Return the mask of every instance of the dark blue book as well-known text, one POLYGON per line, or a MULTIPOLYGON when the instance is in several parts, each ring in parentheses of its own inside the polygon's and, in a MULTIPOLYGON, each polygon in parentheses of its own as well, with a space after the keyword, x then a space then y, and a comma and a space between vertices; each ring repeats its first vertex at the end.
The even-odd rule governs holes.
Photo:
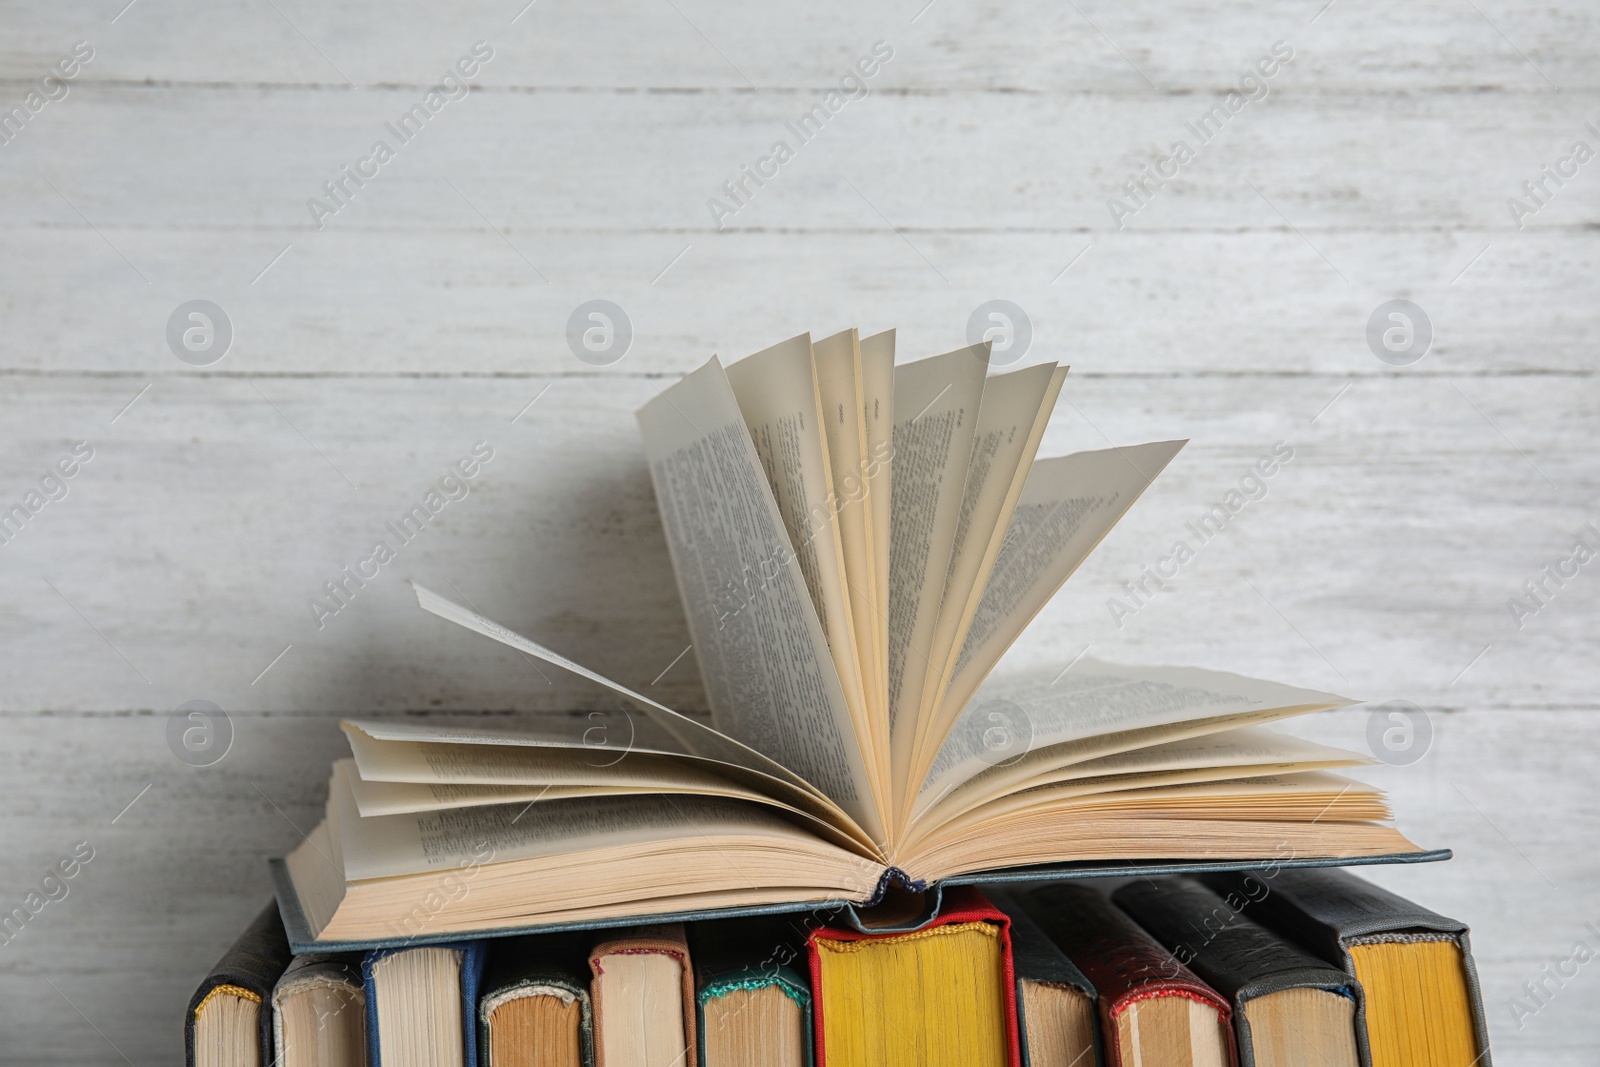
POLYGON ((361 963, 366 1002, 369 1067, 478 1067, 476 1010, 486 945, 481 941, 374 950, 361 963))

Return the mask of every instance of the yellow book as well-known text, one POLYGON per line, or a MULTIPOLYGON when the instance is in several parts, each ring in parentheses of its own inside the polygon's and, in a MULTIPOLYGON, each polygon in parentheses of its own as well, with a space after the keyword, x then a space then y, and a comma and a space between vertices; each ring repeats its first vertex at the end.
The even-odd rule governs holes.
POLYGON ((1208 875, 1203 880, 1223 895, 1230 894, 1250 918, 1268 926, 1354 976, 1360 985, 1362 1005, 1357 1033, 1369 1053, 1371 1067, 1488 1067, 1489 1046, 1467 927, 1341 869, 1284 870, 1208 875))
POLYGON ((948 891, 942 915, 930 925, 911 933, 863 934, 853 930, 825 927, 811 937, 811 968, 816 1015, 818 1062, 831 1067, 1005 1067, 1018 1064, 1012 962, 1007 919, 973 888, 948 891))
POLYGON ((1357 977, 1366 995, 1366 1026, 1373 1067, 1473 1067, 1479 1062, 1466 960, 1461 943, 1448 933, 1418 931, 1352 940, 1347 948, 1357 977))

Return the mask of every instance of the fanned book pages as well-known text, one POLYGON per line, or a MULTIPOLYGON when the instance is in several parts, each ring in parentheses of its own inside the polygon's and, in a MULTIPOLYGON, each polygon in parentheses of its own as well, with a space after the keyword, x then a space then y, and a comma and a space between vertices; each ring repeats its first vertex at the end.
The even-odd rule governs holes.
POLYGON ((890 883, 917 887, 982 872, 1087 861, 1349 858, 1419 852, 1393 827, 1379 791, 1333 773, 1366 758, 1267 730, 1272 720, 1351 704, 1337 695, 1201 669, 1113 665, 1086 656, 1038 674, 994 672, 1004 652, 1184 444, 1154 441, 1040 460, 1035 456, 1067 370, 1048 364, 992 375, 985 344, 895 366, 893 332, 860 339, 853 329, 814 343, 804 334, 724 368, 716 357, 660 393, 637 417, 711 716, 685 716, 418 585, 421 607, 609 691, 618 711, 497 725, 355 720, 343 724, 353 757, 334 766, 325 820, 285 862, 298 912, 316 943, 362 942, 874 898, 890 883))

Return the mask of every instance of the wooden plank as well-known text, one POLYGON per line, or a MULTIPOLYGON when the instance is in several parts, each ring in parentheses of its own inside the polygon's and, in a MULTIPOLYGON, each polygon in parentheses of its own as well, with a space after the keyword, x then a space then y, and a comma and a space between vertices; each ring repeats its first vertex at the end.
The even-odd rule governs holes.
MULTIPOLYGON (((546 685, 521 657, 420 613, 402 580, 408 577, 476 601, 485 612, 636 686, 649 686, 688 644, 633 423, 633 411, 658 388, 653 380, 525 382, 472 379, 161 379, 113 424, 140 386, 128 379, 0 378, 0 402, 11 443, 0 466, 8 501, 19 498, 80 437, 97 449, 61 501, 48 504, 3 551, 1 636, 19 653, 0 664, 0 705, 9 711, 162 709, 202 696, 231 709, 494 709, 570 707, 570 690, 546 685), (467 498, 447 504, 422 533, 402 546, 392 525, 481 440, 495 450, 467 498), (319 628, 309 602, 384 539, 398 556, 319 628), (256 676, 289 644, 295 647, 257 683, 256 676)), ((1593 378, 1393 378, 1366 379, 1072 379, 1043 447, 1048 454, 1180 436, 1193 442, 1015 649, 1020 662, 1063 662, 1091 642, 1099 655, 1209 664, 1377 697, 1438 698, 1458 707, 1594 706, 1584 658, 1598 585, 1581 575, 1519 630, 1506 603, 1594 517, 1597 469, 1580 448, 1599 398, 1593 378), (1295 457, 1203 547, 1189 530, 1281 439, 1295 457), (1195 543, 1196 559, 1134 614, 1118 618, 1107 604, 1182 538, 1195 543)), ((672 702, 695 698, 690 656, 656 683, 672 702)))
POLYGON ((893 85, 927 91, 961 88, 1145 93, 1232 85, 1241 71, 1280 38, 1294 45, 1308 78, 1361 92, 1432 87, 1542 92, 1595 86, 1596 14, 1580 6, 1515 2, 1473 6, 1434 0, 1388 8, 1312 3, 1290 7, 1264 2, 1141 8, 1104 2, 1026 7, 827 2, 780 10, 686 0, 673 6, 612 0, 578 6, 492 2, 387 4, 363 0, 325 9, 308 3, 185 5, 141 5, 119 16, 46 6, 18 10, 8 22, 4 59, 16 78, 46 67, 76 39, 87 38, 98 48, 86 78, 199 83, 315 84, 333 89, 388 83, 427 85, 476 39, 488 39, 498 51, 484 78, 494 85, 598 88, 649 87, 694 91, 829 85, 876 39, 894 43, 893 85))
POLYGON ((0 758, 13 800, 0 820, 0 837, 8 847, 2 900, 8 912, 39 886, 49 866, 86 841, 94 856, 68 883, 68 895, 43 907, 0 951, 0 985, 6 1041, 0 1058, 13 1063, 181 1063, 183 1012, 195 984, 272 895, 264 857, 284 852, 300 840, 293 823, 308 829, 319 816, 328 760, 339 737, 332 721, 293 717, 235 717, 235 746, 223 762, 205 769, 186 766, 167 749, 165 713, 106 717, 40 716, 11 722, 0 758))
POLYGON ((1504 200, 1581 127, 1583 99, 1551 109, 1508 96, 1273 97, 1259 115, 1247 112, 1121 231, 1112 228, 1104 201, 1200 107, 1197 97, 1029 99, 1004 104, 1014 125, 994 133, 994 158, 965 160, 962 147, 994 98, 876 97, 845 114, 719 233, 704 205, 735 166, 766 145, 797 104, 765 97, 730 97, 711 110, 689 97, 484 94, 394 162, 317 231, 304 201, 409 98, 391 89, 384 105, 312 91, 201 93, 173 88, 83 87, 12 145, 23 165, 0 170, 0 275, 16 309, 4 368, 184 371, 163 343, 166 319, 180 302, 205 293, 238 321, 234 352, 215 371, 439 373, 444 351, 451 369, 495 374, 589 372, 567 351, 565 325, 576 305, 601 293, 623 304, 638 331, 633 354, 602 373, 682 372, 713 350, 737 355, 768 343, 774 330, 829 329, 845 321, 902 326, 908 351, 943 351, 964 339, 967 318, 982 301, 1004 295, 1029 311, 1038 349, 1071 358, 1084 371, 1387 370, 1366 352, 1365 321, 1377 304, 1399 294, 1421 302, 1436 324, 1435 356, 1475 370, 1588 369, 1595 271, 1595 200, 1585 185, 1566 190, 1516 232, 1504 200), (610 150, 550 168, 545 145, 577 142, 595 127, 637 165, 617 166, 610 150), (1412 145, 1403 167, 1369 147, 1380 136, 1412 145), (76 150, 89 141, 122 163, 106 169, 76 150), (1075 130, 1071 145, 1032 132, 1052 125, 1075 130), (139 151, 151 141, 175 146, 171 158, 139 151), (759 283, 774 260, 785 264, 777 284, 759 283))
MULTIPOLYGON (((1373 96, 1287 88, 1199 130, 1196 124, 1223 99, 1211 94, 1112 95, 876 94, 848 105, 820 129, 790 130, 816 100, 811 92, 723 95, 710 100, 678 93, 480 93, 445 105, 420 132, 389 130, 422 96, 414 86, 343 94, 295 88, 200 91, 171 85, 83 85, 39 114, 6 148, 20 163, 0 171, 4 223, 79 228, 86 216, 116 240, 118 229, 263 228, 326 236, 354 229, 487 229, 484 220, 530 243, 524 254, 540 259, 534 232, 711 231, 732 228, 909 232, 1115 230, 1108 197, 1140 207, 1125 185, 1184 142, 1195 155, 1124 224, 1133 229, 1287 229, 1284 219, 1316 240, 1322 229, 1517 228, 1505 202, 1567 153, 1599 113, 1600 90, 1575 90, 1555 96, 1443 92, 1373 96), (746 180, 747 206, 720 220, 706 206, 713 196, 738 206, 721 187, 783 140, 795 155, 760 187, 746 180), (339 207, 323 185, 368 156, 382 139, 394 158, 364 165, 362 184, 344 178, 347 206, 319 220, 306 205, 313 196, 339 207), (971 148, 976 129, 986 129, 983 152, 971 148)), ((1527 227, 1583 227, 1597 220, 1593 183, 1579 167, 1564 189, 1546 188, 1551 204, 1524 220, 1527 227)))
POLYGON ((1591 373, 1596 277, 1600 277, 1600 231, 1504 235, 1491 231, 1318 235, 1356 284, 1348 285, 1297 236, 1289 232, 1120 234, 1091 235, 999 234, 918 235, 913 238, 951 285, 894 234, 514 235, 554 281, 543 284, 524 260, 485 229, 416 233, 329 231, 302 245, 296 234, 231 231, 105 231, 153 280, 147 286, 93 230, 0 229, 0 275, 12 307, 0 368, 33 372, 84 371, 127 375, 132 391, 155 376, 449 374, 532 376, 678 374, 718 353, 731 360, 809 328, 821 336, 852 323, 871 330, 897 326, 904 356, 929 355, 966 344, 967 321, 981 303, 1002 296, 1022 306, 1034 326, 1031 356, 1067 360, 1080 377, 1113 374, 1253 375, 1279 373, 1378 377, 1545 372, 1591 373), (1398 370, 1375 359, 1364 332, 1377 305, 1399 294, 1421 304, 1434 326, 1434 348, 1420 363, 1398 370), (165 339, 166 322, 178 305, 198 296, 221 304, 234 326, 233 348, 222 361, 198 371, 175 358, 165 339), (635 329, 632 347, 616 364, 598 368, 578 360, 566 342, 567 321, 579 304, 599 295, 621 304, 635 329), (293 241, 294 245, 259 283, 250 281, 293 241))

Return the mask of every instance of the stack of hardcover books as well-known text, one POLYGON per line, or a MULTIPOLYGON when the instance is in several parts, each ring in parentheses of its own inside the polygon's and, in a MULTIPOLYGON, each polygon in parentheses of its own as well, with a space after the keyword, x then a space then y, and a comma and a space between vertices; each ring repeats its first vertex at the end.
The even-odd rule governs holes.
MULTIPOLYGON (((421 607, 569 673, 600 694, 610 711, 517 720, 347 720, 351 758, 334 762, 324 820, 273 870, 294 966, 283 949, 249 949, 198 996, 187 1021, 196 1063, 349 1062, 356 1049, 397 1064, 734 1062, 939 1063, 1072 1062, 1092 1045, 1112 1063, 1306 1062, 1305 1049, 1393 1063, 1487 1060, 1463 928, 1324 868, 1342 863, 1434 859, 1394 829, 1381 791, 1334 772, 1370 760, 1266 728, 1273 720, 1353 703, 1337 695, 1194 668, 1115 665, 1081 655, 1041 673, 995 671, 1003 653, 1183 445, 1164 441, 1035 460, 1067 370, 1050 363, 991 375, 987 343, 896 366, 893 331, 862 339, 852 329, 814 343, 804 334, 725 368, 713 357, 638 413, 652 480, 711 715, 682 714, 418 585, 421 607), (1109 896, 1066 883, 1119 873, 1141 877, 1109 896), (1219 906, 1231 917, 1214 937, 1183 932, 1219 906), (1256 902, 1224 872, 1247 870, 1271 890, 1256 902), (1160 881, 1195 868, 1205 879, 1160 881)), ((271 914, 248 943, 271 941, 271 914)))
POLYGON ((620 1067, 811 1067, 925 1067, 1145 1067, 1467 1067, 1488 1062, 1488 1043, 1466 927, 1339 869, 1269 865, 1251 872, 1231 871, 953 888, 928 919, 848 908, 388 947, 361 952, 292 954, 276 904, 270 906, 195 993, 189 1020, 190 1062, 211 1067, 620 1067))

